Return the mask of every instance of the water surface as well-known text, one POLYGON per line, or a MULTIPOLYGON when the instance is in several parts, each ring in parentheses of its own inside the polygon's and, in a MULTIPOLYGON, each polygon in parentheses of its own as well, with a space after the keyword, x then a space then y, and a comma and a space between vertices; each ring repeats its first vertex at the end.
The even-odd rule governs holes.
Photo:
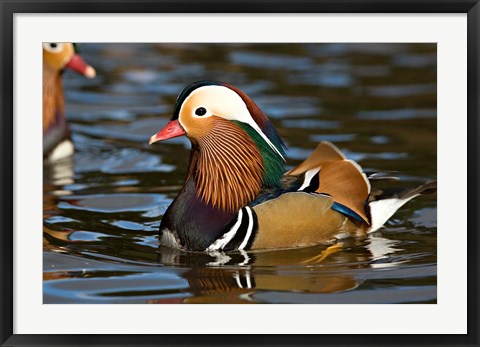
POLYGON ((437 216, 436 196, 423 196, 408 203, 380 230, 365 239, 348 239, 337 247, 326 250, 323 246, 292 250, 221 254, 186 253, 158 246, 158 228, 163 214, 182 186, 188 164, 190 143, 186 138, 173 139, 160 145, 148 146, 148 138, 163 126, 170 117, 176 97, 184 86, 199 79, 214 79, 231 83, 248 93, 270 118, 289 148, 287 154, 288 168, 302 161, 321 139, 332 141, 367 171, 392 172, 402 180, 398 185, 408 188, 436 178, 436 44, 88 44, 81 44, 82 55, 97 69, 97 79, 88 80, 70 72, 65 72, 66 105, 76 150, 74 157, 44 168, 44 274, 44 303, 412 303, 437 303, 436 236, 437 216))

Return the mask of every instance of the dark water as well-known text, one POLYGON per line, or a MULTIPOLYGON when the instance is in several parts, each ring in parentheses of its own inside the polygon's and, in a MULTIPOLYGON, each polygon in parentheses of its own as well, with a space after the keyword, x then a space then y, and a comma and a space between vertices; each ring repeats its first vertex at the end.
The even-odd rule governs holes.
POLYGON ((176 96, 184 86, 198 79, 217 79, 236 85, 249 94, 273 121, 289 148, 287 155, 290 167, 304 159, 321 139, 332 141, 367 170, 394 171, 402 180, 401 186, 413 186, 436 177, 436 44, 287 44, 281 45, 215 44, 82 44, 82 54, 97 70, 97 79, 88 80, 69 72, 64 75, 68 116, 76 149, 75 157, 44 169, 44 303, 436 303, 437 294, 436 279, 436 196, 422 196, 408 203, 379 231, 367 238, 346 240, 342 246, 326 251, 321 247, 269 252, 218 254, 187 253, 158 247, 157 233, 162 215, 183 184, 189 157, 189 141, 184 137, 158 145, 148 146, 148 138, 163 126, 169 118, 176 96))

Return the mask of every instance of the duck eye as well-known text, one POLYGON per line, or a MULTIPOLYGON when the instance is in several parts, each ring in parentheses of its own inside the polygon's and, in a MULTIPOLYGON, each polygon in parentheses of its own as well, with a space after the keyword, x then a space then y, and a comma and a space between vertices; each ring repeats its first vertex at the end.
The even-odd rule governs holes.
POLYGON ((63 43, 43 43, 43 49, 49 52, 56 53, 58 53, 62 51, 63 47, 63 43))
POLYGON ((206 114, 207 112, 207 111, 204 107, 200 107, 195 110, 195 114, 198 116, 202 116, 206 114))

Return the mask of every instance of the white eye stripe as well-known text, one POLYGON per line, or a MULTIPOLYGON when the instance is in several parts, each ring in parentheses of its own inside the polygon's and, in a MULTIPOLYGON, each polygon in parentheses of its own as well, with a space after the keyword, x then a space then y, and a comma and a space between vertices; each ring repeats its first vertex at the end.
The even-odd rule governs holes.
POLYGON ((56 43, 44 42, 42 45, 44 50, 54 53, 58 53, 62 51, 64 46, 64 43, 56 43))
POLYGON ((191 94, 186 97, 180 109, 180 116, 182 113, 183 107, 193 98, 199 94, 208 100, 202 100, 202 103, 207 102, 202 106, 207 109, 207 114, 203 116, 196 116, 194 111, 202 105, 197 105, 192 112, 193 117, 207 117, 214 114, 222 117, 228 120, 236 120, 250 125, 275 152, 285 161, 284 157, 279 150, 268 138, 255 122, 250 113, 247 106, 238 94, 229 88, 224 86, 214 85, 206 85, 198 88, 191 92, 191 94), (209 104, 209 108, 206 107, 205 104, 209 104), (208 110, 213 108, 213 112, 208 110))

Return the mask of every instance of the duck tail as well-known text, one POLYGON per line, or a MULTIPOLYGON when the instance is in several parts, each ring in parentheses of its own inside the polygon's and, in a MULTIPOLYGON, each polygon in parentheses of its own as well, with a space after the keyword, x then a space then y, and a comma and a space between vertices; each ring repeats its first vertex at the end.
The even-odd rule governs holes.
POLYGON ((368 232, 372 232, 377 230, 384 225, 387 220, 402 206, 412 199, 420 195, 435 193, 437 190, 437 181, 429 181, 420 186, 413 189, 399 189, 397 188, 381 190, 371 194, 369 199, 368 208, 371 222, 371 226, 368 232))

